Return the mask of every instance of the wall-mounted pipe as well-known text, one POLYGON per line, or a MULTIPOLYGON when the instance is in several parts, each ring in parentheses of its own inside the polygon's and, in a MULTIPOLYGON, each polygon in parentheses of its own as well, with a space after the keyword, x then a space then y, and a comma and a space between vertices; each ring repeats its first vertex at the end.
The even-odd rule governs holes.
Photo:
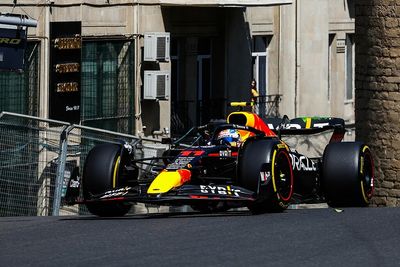
POLYGON ((8 15, 0 14, 0 24, 4 24, 11 25, 19 26, 36 27, 37 25, 37 21, 33 19, 27 18, 27 17, 22 15, 20 16, 12 15, 8 15))

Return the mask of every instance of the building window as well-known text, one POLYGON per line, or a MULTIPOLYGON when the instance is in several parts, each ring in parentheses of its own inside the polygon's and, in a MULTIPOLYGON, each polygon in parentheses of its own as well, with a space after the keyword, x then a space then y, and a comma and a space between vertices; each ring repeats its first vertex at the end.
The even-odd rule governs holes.
POLYGON ((83 124, 88 126, 126 133, 132 133, 134 129, 132 120, 134 109, 133 105, 134 83, 134 71, 133 42, 129 41, 88 41, 83 42, 82 55, 82 82, 81 101, 82 105, 81 118, 83 124))
POLYGON ((252 42, 252 53, 253 73, 253 77, 257 82, 258 90, 261 95, 266 95, 268 92, 268 60, 267 47, 269 39, 265 36, 254 36, 252 42))
POLYGON ((327 98, 329 102, 331 99, 332 90, 333 86, 333 74, 332 70, 333 62, 334 48, 333 46, 335 38, 335 34, 329 34, 329 38, 328 57, 328 79, 327 98))
POLYGON ((180 81, 181 76, 180 69, 181 66, 180 61, 181 60, 180 55, 181 46, 180 44, 181 40, 176 38, 171 38, 170 54, 171 58, 171 134, 183 134, 187 129, 184 127, 187 125, 186 116, 182 115, 187 113, 185 107, 180 85, 181 79, 180 81))
POLYGON ((40 46, 38 42, 28 42, 24 55, 24 68, 22 72, 0 72, 0 111, 5 111, 36 116, 38 115, 38 102, 39 80, 38 74, 39 72, 39 56, 40 46))
POLYGON ((355 63, 354 65, 355 60, 354 58, 355 52, 354 35, 352 34, 347 34, 346 37, 346 45, 345 43, 346 51, 345 67, 346 71, 346 83, 345 100, 347 101, 351 101, 353 100, 354 92, 354 69, 355 63))
POLYGON ((253 67, 252 74, 253 79, 255 79, 257 83, 257 89, 259 93, 260 97, 258 99, 258 104, 254 110, 261 116, 265 116, 267 112, 266 106, 267 102, 268 88, 268 45, 271 37, 267 36, 253 36, 252 43, 252 63, 253 67))

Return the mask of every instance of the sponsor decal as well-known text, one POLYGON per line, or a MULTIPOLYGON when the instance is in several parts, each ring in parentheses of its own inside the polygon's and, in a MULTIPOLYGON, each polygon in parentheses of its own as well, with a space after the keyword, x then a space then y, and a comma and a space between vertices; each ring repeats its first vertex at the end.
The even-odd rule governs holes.
POLYGON ((132 187, 123 187, 125 188, 115 189, 117 190, 112 190, 105 192, 103 196, 99 198, 101 199, 115 197, 119 197, 123 196, 127 194, 131 188, 132 187))
POLYGON ((219 156, 222 157, 230 157, 232 156, 232 152, 229 150, 223 150, 219 152, 219 156))
POLYGON ((271 179, 271 172, 269 171, 263 171, 265 172, 260 172, 260 179, 262 184, 267 184, 271 179))
MULTIPOLYGON (((307 128, 305 129, 314 128, 323 128, 330 125, 329 124, 328 122, 321 123, 317 123, 311 124, 311 120, 309 120, 306 125, 302 127, 302 125, 295 123, 290 123, 283 125, 283 128, 281 128, 287 130, 294 129, 298 129, 307 128)), ((275 128, 273 124, 269 123, 268 126, 271 130, 272 129, 278 130, 279 126, 278 126, 275 128)))
POLYGON ((360 173, 363 174, 364 164, 364 158, 365 157, 361 156, 360 161, 360 173))
POLYGON ((131 144, 127 143, 126 143, 125 142, 124 147, 128 152, 130 154, 134 153, 133 152, 133 146, 131 144))
POLYGON ((239 193, 242 192, 238 189, 233 188, 230 186, 222 186, 204 185, 200 185, 200 187, 201 193, 210 194, 229 195, 235 196, 239 197, 239 193))
POLYGON ((20 38, 11 38, 3 37, 1 38, 0 39, 0 44, 19 45, 22 41, 20 38))
POLYGON ((326 126, 329 126, 329 123, 327 122, 325 123, 316 123, 314 124, 314 128, 322 128, 326 126))
POLYGON ((316 171, 317 169, 314 162, 308 158, 302 155, 288 154, 290 155, 292 164, 293 170, 302 171, 316 171))
POLYGON ((79 188, 80 184, 79 177, 77 177, 77 180, 70 180, 69 187, 72 188, 79 188))
POLYGON ((24 61, 24 52, 27 44, 26 39, 27 39, 26 30, 21 29, 25 27, 20 27, 17 29, 0 28, 0 70, 22 70, 24 61))
POLYGON ((183 156, 185 157, 179 157, 172 163, 167 166, 167 169, 170 170, 175 170, 184 168, 190 164, 191 162, 195 157, 189 157, 183 156))
POLYGON ((278 144, 277 147, 281 149, 284 148, 286 148, 286 145, 284 144, 278 144))

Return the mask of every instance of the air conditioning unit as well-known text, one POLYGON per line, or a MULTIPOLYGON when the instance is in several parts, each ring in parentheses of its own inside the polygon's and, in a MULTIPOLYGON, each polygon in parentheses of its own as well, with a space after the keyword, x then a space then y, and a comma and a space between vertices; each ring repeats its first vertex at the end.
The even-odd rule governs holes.
POLYGON ((145 33, 144 36, 144 61, 169 61, 170 59, 170 33, 164 32, 160 33, 145 33))
POLYGON ((161 99, 165 100, 169 98, 170 90, 170 75, 169 71, 144 71, 144 88, 143 99, 148 100, 152 100, 161 99))

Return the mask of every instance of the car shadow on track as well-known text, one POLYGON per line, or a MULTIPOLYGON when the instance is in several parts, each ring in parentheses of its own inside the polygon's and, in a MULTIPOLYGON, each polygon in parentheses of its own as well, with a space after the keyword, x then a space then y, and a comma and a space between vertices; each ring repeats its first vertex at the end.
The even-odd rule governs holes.
POLYGON ((196 212, 163 212, 161 213, 131 214, 120 217, 100 217, 93 215, 83 215, 74 217, 62 218, 59 220, 117 220, 148 219, 154 219, 177 218, 183 218, 206 217, 225 217, 248 216, 252 216, 252 212, 245 210, 241 211, 231 211, 210 213, 196 212))

